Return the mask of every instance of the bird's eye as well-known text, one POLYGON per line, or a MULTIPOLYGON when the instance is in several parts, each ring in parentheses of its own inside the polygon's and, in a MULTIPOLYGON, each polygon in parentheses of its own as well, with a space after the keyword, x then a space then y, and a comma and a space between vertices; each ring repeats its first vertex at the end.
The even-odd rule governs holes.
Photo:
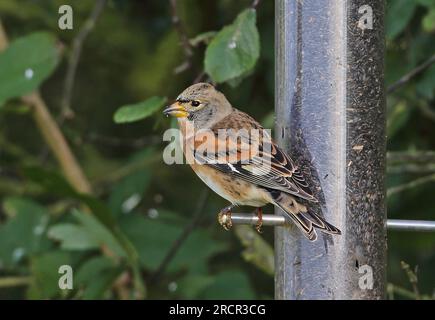
POLYGON ((192 102, 191 100, 191 105, 194 107, 198 107, 200 104, 200 102, 195 100, 193 100, 192 102))

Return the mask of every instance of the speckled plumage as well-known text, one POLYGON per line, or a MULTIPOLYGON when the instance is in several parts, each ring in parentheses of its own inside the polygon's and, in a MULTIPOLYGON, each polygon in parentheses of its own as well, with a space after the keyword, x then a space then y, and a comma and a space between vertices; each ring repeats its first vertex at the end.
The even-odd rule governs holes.
POLYGON ((259 207, 271 203, 279 207, 286 213, 286 217, 293 221, 308 239, 313 241, 317 238, 316 229, 326 233, 335 234, 340 234, 339 230, 314 213, 310 212, 306 206, 297 201, 297 197, 313 202, 317 202, 304 178, 302 173, 289 156, 284 153, 272 140, 269 135, 258 122, 245 113, 232 107, 224 95, 208 83, 199 83, 189 87, 179 95, 176 102, 164 111, 168 115, 173 115, 177 117, 182 136, 183 149, 187 158, 198 160, 190 165, 199 178, 214 191, 234 205, 245 205, 259 207), (230 134, 222 138, 219 134, 220 129, 229 132, 242 129, 250 130, 255 129, 260 131, 261 135, 255 139, 251 135, 240 138, 230 134), (215 150, 213 156, 199 152, 200 148, 215 150), (208 130, 212 134, 206 138, 199 138, 201 130, 208 130), (220 143, 225 146, 225 151, 219 150, 215 147, 220 143), (255 143, 254 151, 246 152, 246 147, 252 147, 255 143), (194 131, 186 131, 186 126, 191 126, 194 131), (225 160, 216 162, 216 159, 225 160))

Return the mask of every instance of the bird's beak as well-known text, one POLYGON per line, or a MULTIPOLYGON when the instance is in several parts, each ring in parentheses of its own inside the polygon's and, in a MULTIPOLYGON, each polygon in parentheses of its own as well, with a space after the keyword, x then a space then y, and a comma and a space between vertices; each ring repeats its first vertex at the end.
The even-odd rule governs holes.
POLYGON ((169 115, 174 116, 178 118, 186 117, 190 114, 189 113, 179 102, 176 102, 166 108, 163 112, 164 115, 169 116, 169 115))

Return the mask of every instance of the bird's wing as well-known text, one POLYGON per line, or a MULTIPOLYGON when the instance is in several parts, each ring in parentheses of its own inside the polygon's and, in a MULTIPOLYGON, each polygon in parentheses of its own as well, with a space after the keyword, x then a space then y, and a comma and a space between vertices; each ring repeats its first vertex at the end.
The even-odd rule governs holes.
POLYGON ((294 163, 272 140, 268 132, 250 116, 237 110, 213 126, 212 131, 215 139, 199 139, 195 144, 194 157, 198 162, 212 167, 220 171, 268 189, 279 190, 311 201, 317 202, 304 178, 302 173, 294 163))

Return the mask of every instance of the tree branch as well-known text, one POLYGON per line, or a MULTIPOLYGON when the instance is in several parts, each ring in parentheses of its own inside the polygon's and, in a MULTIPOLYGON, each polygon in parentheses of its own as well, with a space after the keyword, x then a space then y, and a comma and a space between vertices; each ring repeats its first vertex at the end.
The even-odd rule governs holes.
POLYGON ((419 174, 426 174, 435 173, 435 163, 429 163, 425 164, 408 164, 388 165, 387 168, 387 173, 390 174, 404 174, 408 173, 419 174))
POLYGON ((91 13, 73 41, 72 50, 68 62, 68 67, 65 79, 61 103, 61 112, 58 120, 60 124, 63 123, 65 119, 73 118, 74 113, 71 107, 71 101, 74 84, 76 73, 84 41, 92 30, 94 29, 96 22, 107 2, 107 0, 98 0, 93 8, 91 13))
MULTIPOLYGON (((391 283, 388 283, 387 286, 387 292, 390 300, 394 300, 394 294, 396 293, 403 297, 407 298, 408 299, 413 299, 417 300, 417 297, 414 292, 411 291, 402 287, 395 285, 391 283)), ((430 297, 426 297, 424 298, 428 298, 430 297)))
POLYGON ((260 0, 254 0, 251 5, 251 8, 256 9, 260 3, 262 1, 260 0))
POLYGON ((92 143, 99 143, 114 147, 119 147, 126 146, 137 149, 142 148, 146 146, 161 144, 163 139, 158 135, 154 135, 136 139, 124 139, 116 137, 107 136, 101 135, 94 133, 88 134, 88 140, 92 143))
POLYGON ((387 162, 389 165, 395 163, 407 163, 412 162, 426 164, 429 162, 435 163, 435 151, 393 151, 387 152, 387 162))
POLYGON ((419 108, 422 114, 431 120, 435 122, 435 111, 433 111, 429 105, 424 101, 421 101, 421 103, 419 103, 417 107, 419 108))
POLYGON ((191 61, 193 54, 193 50, 188 37, 186 33, 185 28, 179 16, 177 6, 177 0, 170 0, 172 22, 179 36, 181 43, 182 48, 185 56, 185 61, 179 66, 175 68, 174 73, 178 74, 190 68, 192 63, 191 61))
POLYGON ((401 268, 406 272, 409 282, 410 282, 417 300, 421 300, 421 296, 418 287, 417 268, 414 269, 416 270, 411 270, 411 266, 403 261, 401 261, 401 268))
POLYGON ((165 257, 160 264, 156 270, 151 276, 149 282, 154 283, 159 279, 175 256, 179 249, 180 249, 191 233, 194 230, 202 216, 202 213, 204 210, 209 193, 208 189, 204 189, 198 201, 196 209, 191 221, 186 226, 179 237, 175 241, 165 257))
POLYGON ((236 225, 235 228, 235 234, 239 239, 241 243, 245 248, 242 253, 242 257, 248 262, 252 264, 272 277, 274 274, 274 253, 273 249, 251 226, 243 225, 236 225))
POLYGON ((78 192, 85 193, 91 193, 91 186, 78 163, 69 146, 66 140, 55 121, 49 112, 45 103, 38 92, 34 92, 22 98, 22 100, 33 108, 33 112, 32 113, 36 124, 55 157, 59 163, 66 178, 69 182, 78 192))
POLYGON ((434 182, 435 182, 435 174, 431 174, 411 181, 388 189, 387 192, 387 197, 389 197, 397 193, 399 193, 419 186, 427 183, 434 182))
POLYGON ((5 278, 0 278, 0 288, 12 287, 21 286, 26 286, 30 284, 32 279, 31 277, 3 277, 5 278))
POLYGON ((391 85, 387 88, 387 94, 389 94, 393 92, 408 82, 413 78, 422 72, 427 69, 434 63, 435 63, 435 54, 434 54, 426 61, 412 70, 408 73, 403 76, 397 81, 391 85))

